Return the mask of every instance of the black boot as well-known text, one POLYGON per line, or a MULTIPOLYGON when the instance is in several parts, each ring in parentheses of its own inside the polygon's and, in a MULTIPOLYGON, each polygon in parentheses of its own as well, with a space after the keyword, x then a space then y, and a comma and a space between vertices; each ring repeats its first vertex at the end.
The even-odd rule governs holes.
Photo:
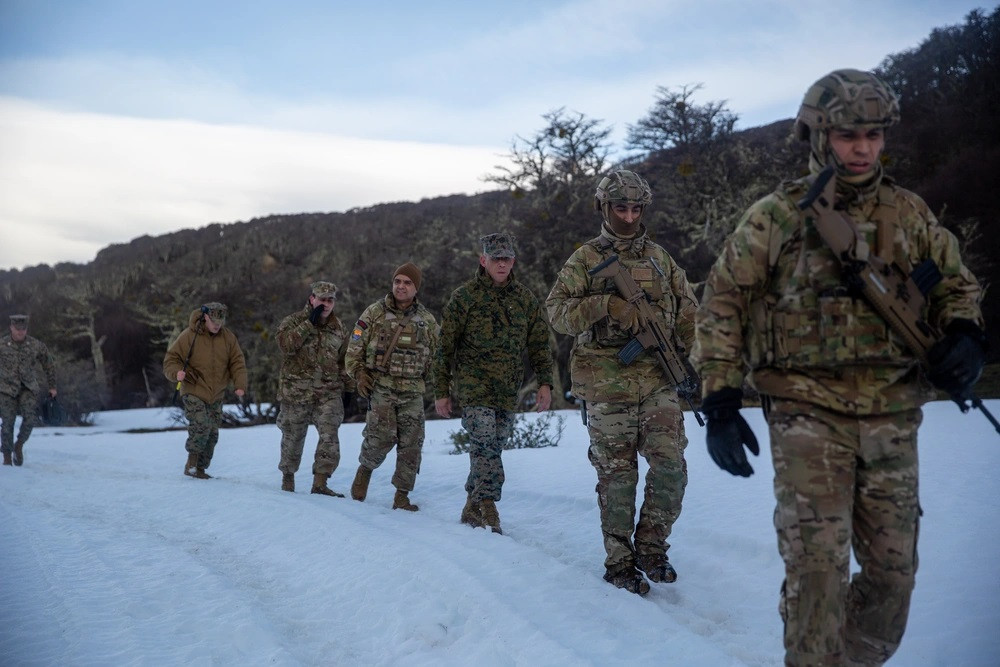
POLYGON ((650 581, 657 583, 674 583, 677 579, 677 574, 667 558, 666 554, 649 554, 643 555, 641 554, 637 556, 637 567, 644 572, 650 581))
POLYGON ((650 586, 641 573, 634 565, 626 565, 621 567, 613 569, 607 568, 604 577, 606 581, 619 588, 627 590, 632 593, 642 596, 646 595, 650 591, 650 586))

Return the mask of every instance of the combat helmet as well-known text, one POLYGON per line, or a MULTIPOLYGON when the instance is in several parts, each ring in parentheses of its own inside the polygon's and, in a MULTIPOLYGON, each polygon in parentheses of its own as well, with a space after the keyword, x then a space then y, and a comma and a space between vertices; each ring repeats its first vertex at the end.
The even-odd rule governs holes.
POLYGON ((851 69, 842 69, 834 71, 819 79, 806 91, 795 122, 794 133, 800 141, 809 141, 815 157, 823 164, 826 160, 828 130, 835 127, 880 127, 887 128, 899 122, 900 118, 899 102, 895 94, 885 83, 869 72, 851 69))
POLYGON ((598 184, 595 194, 595 210, 603 212, 605 219, 608 219, 608 209, 616 203, 636 203, 645 207, 652 203, 652 193, 648 184, 644 179, 634 172, 622 169, 617 170, 602 178, 598 184))

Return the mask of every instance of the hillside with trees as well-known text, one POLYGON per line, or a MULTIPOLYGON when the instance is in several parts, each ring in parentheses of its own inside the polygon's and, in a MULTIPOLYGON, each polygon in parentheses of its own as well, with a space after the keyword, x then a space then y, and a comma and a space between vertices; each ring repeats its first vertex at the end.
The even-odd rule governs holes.
MULTIPOLYGON (((647 177, 655 196, 645 221, 653 237, 669 250, 696 283, 704 280, 721 244, 745 209, 783 179, 806 173, 807 147, 790 139, 791 119, 741 131, 734 130, 739 116, 723 101, 695 102, 700 84, 658 87, 647 113, 628 127, 625 147, 610 143, 611 127, 580 112, 557 108, 545 114, 539 131, 512 139, 509 164, 487 178, 497 189, 479 195, 442 197, 415 202, 383 204, 343 212, 272 216, 149 237, 107 247, 89 264, 62 263, 0 272, 0 313, 30 312, 31 334, 47 342, 57 357, 62 397, 70 413, 170 403, 173 387, 161 376, 160 363, 167 346, 186 324, 189 311, 206 301, 222 301, 230 306, 229 322, 246 352, 253 401, 270 402, 275 394, 279 361, 274 331, 281 318, 302 306, 312 281, 329 278, 341 288, 336 314, 348 322, 388 290, 393 268, 411 260, 425 271, 420 299, 435 313, 440 313, 452 289, 476 271, 479 235, 503 229, 515 232, 520 243, 516 275, 543 300, 563 262, 578 245, 597 234, 600 220, 592 205, 597 178, 613 167, 625 166, 647 177), (625 152, 631 157, 613 164, 609 156, 625 152)), ((887 170, 900 184, 920 194, 962 243, 965 261, 988 288, 984 303, 994 365, 1000 349, 1000 306, 991 290, 1000 269, 989 248, 998 238, 994 223, 1000 211, 993 189, 1000 180, 1000 132, 995 111, 1000 92, 1000 9, 970 12, 963 24, 937 29, 917 48, 887 57, 876 70, 900 94, 903 123, 888 134, 887 170)), ((552 334, 552 346, 563 385, 567 382, 571 339, 552 334)))

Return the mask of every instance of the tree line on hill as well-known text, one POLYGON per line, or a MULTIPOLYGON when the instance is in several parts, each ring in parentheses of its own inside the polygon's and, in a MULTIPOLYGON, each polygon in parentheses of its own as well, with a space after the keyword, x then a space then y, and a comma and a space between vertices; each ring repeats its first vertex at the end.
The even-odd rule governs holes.
MULTIPOLYGON (((61 396, 68 414, 170 403, 173 387, 161 376, 160 363, 167 346, 186 325, 189 311, 207 300, 229 304, 229 322, 244 348, 250 373, 250 394, 257 403, 269 403, 275 396, 280 358, 273 332, 282 318, 303 306, 312 281, 328 278, 341 288, 335 313, 349 326, 365 307, 388 292, 393 268, 409 260, 425 271, 420 298, 433 313, 440 314, 452 290, 476 272, 479 237, 504 229, 518 237, 516 275, 543 301, 562 263, 579 245, 599 233, 600 216, 593 209, 593 191, 599 177, 615 166, 633 169, 649 180, 655 199, 644 220, 653 238, 668 249, 696 285, 703 281, 723 242, 745 209, 784 179, 806 174, 807 147, 790 138, 791 119, 737 132, 738 117, 722 100, 699 104, 693 99, 701 85, 659 86, 647 115, 627 127, 626 158, 612 163, 611 127, 580 112, 557 108, 543 115, 544 125, 532 135, 513 138, 508 163, 486 179, 498 189, 473 196, 451 196, 353 209, 346 212, 269 216, 232 224, 215 224, 106 247, 88 264, 63 263, 0 272, 0 313, 30 312, 31 334, 47 342, 57 359, 61 396)), ((1000 270, 989 249, 997 237, 994 225, 1000 206, 993 195, 1000 171, 1000 130, 995 109, 1000 93, 1000 10, 969 12, 963 24, 936 29, 916 48, 886 57, 876 70, 900 95, 903 123, 890 131, 885 158, 888 172, 902 185, 918 193, 961 241, 966 262, 987 288, 1000 270)), ((569 388, 568 363, 572 339, 552 333, 552 347, 557 366, 557 400, 569 388)), ((993 362, 1000 347, 1000 309, 988 288, 984 304, 993 362)))

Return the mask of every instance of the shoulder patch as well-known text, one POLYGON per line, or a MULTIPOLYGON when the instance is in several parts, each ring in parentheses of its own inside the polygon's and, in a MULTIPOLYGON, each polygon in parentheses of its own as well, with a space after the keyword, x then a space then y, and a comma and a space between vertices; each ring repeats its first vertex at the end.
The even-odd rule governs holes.
POLYGON ((356 341, 360 339, 364 331, 369 326, 364 321, 359 319, 356 324, 351 336, 352 340, 356 341))

